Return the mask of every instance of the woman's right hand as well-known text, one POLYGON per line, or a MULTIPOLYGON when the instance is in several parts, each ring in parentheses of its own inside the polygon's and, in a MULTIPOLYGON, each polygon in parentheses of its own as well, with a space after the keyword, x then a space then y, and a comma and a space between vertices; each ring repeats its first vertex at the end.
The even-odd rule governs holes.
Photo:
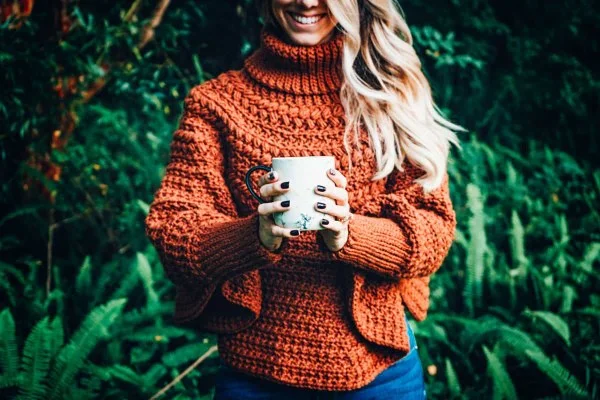
MULTIPOLYGON (((272 213, 276 212, 280 212, 289 210, 291 206, 289 199, 284 201, 271 201, 259 204, 258 208, 259 220, 259 237, 262 245, 271 251, 277 250, 281 245, 283 237, 292 237, 297 236, 301 233, 298 229, 286 228, 281 227, 275 224, 272 213)), ((278 182, 278 176, 276 171, 272 171, 264 174, 260 177, 258 182, 260 195, 263 199, 272 200, 273 196, 284 194, 289 190, 289 182, 278 182)))

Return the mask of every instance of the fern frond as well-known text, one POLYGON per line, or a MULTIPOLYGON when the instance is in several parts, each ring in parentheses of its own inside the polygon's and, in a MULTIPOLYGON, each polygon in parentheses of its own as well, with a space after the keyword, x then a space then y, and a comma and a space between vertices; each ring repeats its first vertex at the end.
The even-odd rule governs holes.
POLYGON ((587 306, 589 307, 584 307, 575 311, 581 315, 585 315, 596 318, 600 318, 600 308, 599 308, 595 306, 587 306))
POLYGON ((468 241, 465 234, 464 233, 458 226, 455 231, 455 235, 454 242, 458 245, 464 248, 468 248, 468 241))
POLYGON ((152 274, 152 270, 148 261, 145 255, 140 252, 136 252, 136 267, 139 275, 143 284, 146 294, 148 307, 150 307, 154 304, 158 302, 158 297, 153 287, 154 283, 152 274))
POLYGON ((462 339, 468 345, 469 353, 478 345, 484 343, 502 343, 503 347, 511 354, 519 358, 529 360, 524 350, 531 349, 538 351, 542 351, 538 344, 533 340, 529 334, 519 329, 510 326, 495 318, 486 317, 479 319, 472 324, 469 324, 470 329, 464 329, 462 339))
POLYGON ((14 320, 9 309, 4 309, 0 314, 0 371, 1 375, 0 382, 0 387, 9 387, 17 385, 19 358, 16 337, 14 320))
POLYGON ((150 388, 157 386, 160 380, 166 375, 168 371, 163 364, 157 363, 158 364, 153 364, 147 372, 143 374, 143 378, 145 383, 145 387, 150 388))
POLYGON ((138 207, 143 211, 144 215, 147 215, 149 212, 149 204, 139 199, 138 199, 136 203, 137 203, 138 207))
POLYGON ((75 400, 95 400, 99 398, 99 394, 101 387, 101 381, 97 377, 93 376, 85 376, 78 380, 78 386, 68 391, 68 399, 75 400))
POLYGON ((475 308, 481 304, 483 296, 483 279, 485 267, 485 255, 487 251, 487 242, 485 228, 485 215, 483 209, 484 202, 482 192, 476 185, 469 183, 467 186, 467 205, 471 213, 468 224, 469 228, 469 245, 467 249, 466 266, 466 281, 464 291, 465 303, 471 315, 473 315, 475 308))
POLYGON ((586 390, 579 382, 558 360, 550 358, 540 351, 536 351, 527 349, 525 352, 537 365, 539 369, 543 372, 556 384, 563 395, 570 396, 567 398, 587 398, 588 394, 586 390))
POLYGON ((60 317, 54 317, 48 326, 49 330, 48 334, 49 344, 49 350, 51 354, 51 357, 55 357, 58 353, 64 344, 64 333, 62 321, 60 317))
POLYGON ((556 256, 553 258, 557 267, 558 271, 560 277, 565 277, 568 263, 567 258, 567 246, 570 241, 570 237, 568 227, 568 223, 565 214, 561 214, 557 218, 556 224, 559 226, 560 236, 554 247, 556 248, 556 256))
POLYGON ((506 348, 510 350, 511 354, 520 358, 527 358, 525 351, 530 350, 542 352, 540 346, 533 340, 529 334, 516 328, 505 326, 498 331, 499 336, 498 337, 506 348))
POLYGON ((81 266, 77 275, 75 283, 76 291, 79 294, 87 294, 91 287, 92 277, 92 271, 91 258, 88 254, 84 259, 84 260, 81 266))
POLYGON ((448 388, 453 399, 454 398, 460 398, 462 390, 458 377, 450 359, 445 358, 445 362, 446 376, 448 384, 448 388))
POLYGON ((518 399, 515 388, 509 375, 500 359, 484 345, 483 350, 488 362, 488 367, 487 371, 493 383, 493 400, 501 400, 505 399, 512 400, 518 399))
POLYGON ((19 288, 12 284, 12 283, 0 270, 0 293, 2 294, 7 298, 8 306, 13 308, 17 305, 18 299, 20 292, 19 288))
POLYGON ((558 335, 570 346, 570 331, 569 327, 565 321, 559 316, 551 312, 545 311, 534 311, 526 310, 523 314, 527 316, 535 319, 539 319, 543 321, 558 335))
POLYGON ((511 276, 519 282, 523 282, 526 277, 529 261, 525 253, 525 232, 520 218, 517 212, 513 209, 511 216, 511 226, 509 239, 510 243, 512 262, 511 276))
MULTIPOLYGON (((93 298, 92 305, 95 306, 102 303, 105 299, 110 298, 114 299, 119 298, 116 294, 109 295, 109 291, 113 288, 114 282, 121 282, 123 273, 122 262, 120 259, 116 257, 105 264, 103 264, 99 270, 99 274, 94 277, 93 294, 93 298)), ((132 273, 128 275, 136 275, 132 273)))
POLYGON ((49 318, 45 317, 36 324, 27 338, 24 346, 21 365, 22 369, 19 379, 20 394, 19 399, 45 399, 47 392, 46 378, 49 370, 52 357, 50 346, 51 333, 49 327, 49 318))
POLYGON ((585 271, 591 273, 593 272, 594 268, 593 269, 594 262, 600 258, 600 243, 594 242, 586 247, 583 259, 578 266, 585 271))
POLYGON ((517 176, 518 178, 518 174, 512 162, 508 161, 506 167, 506 186, 509 187, 513 187, 517 185, 518 181, 517 176))
POLYGON ((52 386, 50 390, 49 399, 60 399, 65 390, 73 383, 75 377, 84 364, 89 354, 98 343, 101 340, 108 337, 109 333, 109 329, 115 320, 120 314, 126 302, 126 299, 116 299, 95 308, 88 314, 69 342, 60 352, 50 374, 50 382, 52 386))
POLYGON ((200 356, 205 353, 210 349, 211 345, 207 340, 206 343, 196 343, 188 344, 178 348, 162 357, 163 364, 169 367, 178 367, 182 365, 187 364, 195 360, 200 356))
POLYGON ((162 301, 149 308, 147 307, 132 310, 123 314, 122 318, 123 324, 121 325, 129 327, 136 326, 146 323, 154 321, 157 317, 172 315, 174 307, 174 302, 170 301, 162 301))
POLYGON ((536 301, 531 303, 536 304, 535 308, 546 309, 550 307, 552 299, 556 296, 556 289, 549 280, 546 274, 541 271, 550 268, 545 264, 541 269, 533 268, 529 268, 532 290, 532 296, 536 301))
POLYGON ((12 278, 18 281, 21 285, 25 286, 26 284, 26 279, 23 273, 18 268, 11 264, 6 263, 2 261, 0 261, 0 275, 5 275, 12 276, 12 278))
POLYGON ((100 379, 106 381, 113 379, 117 379, 124 382, 128 383, 138 388, 143 388, 145 384, 144 378, 134 371, 129 367, 124 365, 117 364, 106 367, 95 366, 89 370, 100 379))
POLYGON ((577 297, 577 293, 575 288, 569 284, 565 284, 564 288, 563 286, 562 301, 560 307, 560 313, 569 313, 573 311, 573 302, 577 297))
POLYGON ((111 296, 112 299, 123 298, 127 297, 133 290, 138 284, 140 280, 140 277, 138 271, 132 268, 123 279, 122 277, 119 287, 111 296))

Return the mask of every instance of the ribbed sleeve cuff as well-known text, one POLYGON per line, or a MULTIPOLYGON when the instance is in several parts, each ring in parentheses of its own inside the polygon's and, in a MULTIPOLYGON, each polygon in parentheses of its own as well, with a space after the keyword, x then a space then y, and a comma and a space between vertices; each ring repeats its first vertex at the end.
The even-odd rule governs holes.
POLYGON ((236 329, 252 321, 257 315, 256 309, 260 304, 254 304, 256 296, 260 296, 259 281, 258 275, 246 274, 279 262, 283 256, 284 244, 274 252, 267 250, 260 242, 258 234, 259 222, 257 213, 248 216, 225 222, 212 226, 209 232, 197 235, 192 241, 192 248, 196 249, 197 263, 202 266, 199 272, 199 280, 185 284, 177 285, 176 299, 175 321, 181 323, 189 321, 196 318, 202 314, 218 287, 225 284, 232 278, 239 275, 247 275, 241 281, 250 286, 239 292, 241 299, 235 299, 229 295, 228 300, 248 309, 253 314, 245 319, 241 316, 224 318, 222 322, 216 323, 213 316, 213 331, 220 329, 236 329))
POLYGON ((200 243, 197 243, 204 276, 211 281, 222 281, 239 274, 273 264, 278 263, 282 257, 281 248, 274 252, 270 251, 261 244, 258 233, 259 223, 259 215, 255 213, 248 216, 225 222, 212 227, 209 234, 202 235, 199 239, 200 243))
POLYGON ((347 227, 349 232, 347 243, 338 251, 332 253, 333 258, 359 268, 397 279, 399 279, 400 271, 403 265, 408 265, 412 252, 412 245, 398 224, 390 219, 355 214, 347 227))

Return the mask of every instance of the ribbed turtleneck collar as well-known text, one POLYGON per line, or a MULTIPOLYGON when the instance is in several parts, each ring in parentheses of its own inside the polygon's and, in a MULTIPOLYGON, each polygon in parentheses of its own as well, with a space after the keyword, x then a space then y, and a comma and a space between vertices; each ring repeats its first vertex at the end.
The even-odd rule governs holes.
POLYGON ((272 26, 262 26, 260 37, 260 47, 252 54, 244 60, 244 67, 250 76, 260 84, 284 92, 298 94, 320 94, 339 90, 342 82, 341 60, 344 34, 336 28, 332 37, 326 42, 311 46, 304 46, 287 43, 280 36, 272 26))

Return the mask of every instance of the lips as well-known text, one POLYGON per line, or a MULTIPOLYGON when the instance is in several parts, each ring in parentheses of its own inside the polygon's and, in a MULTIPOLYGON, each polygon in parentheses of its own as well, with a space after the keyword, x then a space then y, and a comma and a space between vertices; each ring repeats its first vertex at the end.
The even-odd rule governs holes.
POLYGON ((325 15, 325 13, 323 13, 308 15, 299 13, 289 12, 290 15, 295 16, 310 18, 310 17, 321 16, 325 15))
POLYGON ((286 12, 292 21, 293 20, 297 25, 306 26, 316 25, 320 20, 324 18, 326 14, 320 13, 322 14, 314 14, 310 16, 307 16, 303 14, 291 12, 286 12))

